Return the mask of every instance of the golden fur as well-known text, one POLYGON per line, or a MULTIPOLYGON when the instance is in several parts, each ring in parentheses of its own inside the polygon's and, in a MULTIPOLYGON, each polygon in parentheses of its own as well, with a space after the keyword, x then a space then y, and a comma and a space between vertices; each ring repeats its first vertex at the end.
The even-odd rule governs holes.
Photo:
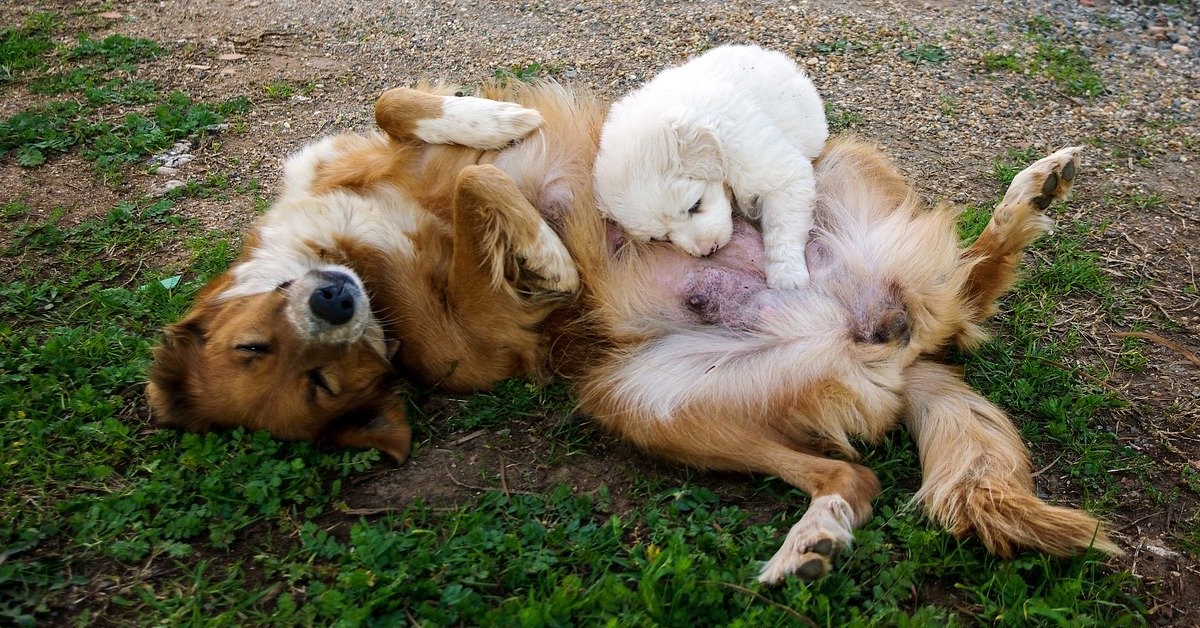
POLYGON ((401 460, 407 452, 409 432, 391 385, 395 374, 378 359, 398 347, 391 363, 420 383, 458 390, 482 389, 507 376, 544 374, 547 363, 572 381, 581 407, 602 424, 653 454, 700 467, 773 474, 811 494, 814 501, 759 577, 773 583, 790 574, 817 577, 868 516, 880 483, 869 469, 856 463, 850 438, 876 439, 904 421, 917 441, 925 479, 918 496, 931 516, 957 535, 976 535, 992 552, 1009 557, 1019 547, 1063 556, 1091 547, 1118 552, 1095 520, 1081 511, 1047 505, 1033 491, 1028 455, 1009 419, 938 359, 949 346, 970 347, 984 337, 978 325, 995 310, 994 300, 1011 285, 1020 251, 1049 224, 1039 211, 1068 192, 1077 163, 1076 148, 1058 152, 1019 174, 982 236, 968 249, 959 249, 951 209, 923 207, 894 165, 872 146, 853 139, 833 140, 815 165, 818 184, 817 227, 806 251, 813 281, 806 291, 766 290, 760 236, 755 226, 741 221, 730 244, 708 259, 691 258, 667 244, 626 241, 619 229, 603 220, 591 201, 590 172, 605 107, 585 94, 542 84, 487 89, 484 94, 539 111, 546 122, 517 145, 500 150, 429 144, 419 136, 450 138, 459 129, 440 88, 388 92, 377 106, 377 120, 389 137, 342 136, 321 150, 322 158, 294 161, 282 199, 247 239, 241 262, 205 288, 184 320, 168 329, 151 374, 150 399, 160 419, 188 429, 240 424, 288 438, 326 439, 338 445, 379 447, 401 460), (275 250, 349 266, 362 275, 382 337, 322 349, 287 331, 273 291, 228 296, 242 266, 280 239, 271 222, 294 223, 356 198, 344 220, 396 204, 399 196, 405 211, 382 216, 400 227, 290 242, 275 250), (353 395, 353 401, 326 400, 328 406, 262 402, 287 393, 288 382, 305 382, 310 362, 293 360, 260 368, 237 350, 242 331, 267 329, 289 346, 278 352, 305 356, 353 395), (560 237, 571 259, 554 259, 560 237))

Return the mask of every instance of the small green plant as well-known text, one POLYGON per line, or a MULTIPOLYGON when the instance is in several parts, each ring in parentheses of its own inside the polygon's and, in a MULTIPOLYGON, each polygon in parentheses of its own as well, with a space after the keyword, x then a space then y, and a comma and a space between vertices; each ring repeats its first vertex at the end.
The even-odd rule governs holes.
POLYGON ((1044 73, 1050 77, 1070 94, 1076 96, 1095 97, 1104 93, 1105 89, 1102 77, 1095 71, 1090 62, 1075 46, 1061 46, 1049 40, 1041 40, 1036 43, 1036 52, 1030 63, 1031 70, 1044 73))
POLYGON ((293 96, 296 92, 296 88, 284 81, 278 81, 264 85, 263 90, 265 95, 269 98, 275 100, 284 100, 293 96))
POLYGON ((1007 53, 999 54, 985 53, 981 60, 981 64, 986 71, 994 71, 1001 70, 1015 72, 1019 72, 1024 67, 1019 57, 1016 53, 1007 53))
POLYGON ((860 50, 862 46, 853 42, 840 38, 830 42, 823 42, 814 44, 811 49, 820 54, 844 54, 860 50))
POLYGON ((507 68, 496 68, 493 72, 493 77, 502 84, 510 80, 531 81, 543 75, 556 75, 562 71, 562 65, 557 63, 544 64, 537 62, 533 62, 523 65, 513 65, 507 68))
POLYGON ((831 102, 826 102, 824 106, 828 127, 831 132, 838 132, 857 127, 861 125, 865 120, 862 114, 849 110, 836 108, 831 102))
POLYGON ((901 58, 914 63, 921 63, 936 64, 944 62, 951 58, 950 53, 940 46, 929 44, 921 44, 913 48, 903 50, 898 54, 901 58))

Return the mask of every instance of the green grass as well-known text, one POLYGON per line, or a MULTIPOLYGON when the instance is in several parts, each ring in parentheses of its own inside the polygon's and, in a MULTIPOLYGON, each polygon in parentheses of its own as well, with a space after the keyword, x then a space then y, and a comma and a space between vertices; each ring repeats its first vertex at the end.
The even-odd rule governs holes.
POLYGON ((31 13, 20 27, 7 27, 0 31, 0 86, 6 85, 19 77, 24 72, 45 67, 44 55, 55 47, 50 37, 56 25, 56 17, 50 13, 31 13))
POLYGON ((1053 37, 1053 24, 1041 16, 1026 23, 1026 33, 1033 45, 1033 50, 1029 55, 1022 52, 984 53, 980 59, 980 65, 987 72, 1003 71, 1015 73, 1028 73, 1048 77, 1060 89, 1071 96, 1093 98, 1103 95, 1106 89, 1103 78, 1095 69, 1088 58, 1081 51, 1080 45, 1072 40, 1064 42, 1053 37))
MULTIPOLYGON (((96 172, 112 182, 118 181, 121 167, 141 160, 183 138, 199 136, 217 130, 227 117, 246 112, 250 103, 243 96, 218 104, 195 103, 183 92, 173 91, 164 96, 152 83, 132 78, 134 65, 162 54, 162 49, 152 41, 113 35, 96 41, 82 34, 75 45, 59 52, 60 61, 71 67, 58 73, 36 76, 29 84, 31 91, 49 96, 72 96, 62 100, 52 100, 15 114, 0 122, 0 157, 10 156, 19 165, 29 167, 40 165, 53 156, 80 146, 83 157, 95 163, 96 172), (134 111, 113 115, 111 105, 136 106, 134 111)), ((27 47, 22 49, 24 67, 31 67, 45 50, 27 47)))

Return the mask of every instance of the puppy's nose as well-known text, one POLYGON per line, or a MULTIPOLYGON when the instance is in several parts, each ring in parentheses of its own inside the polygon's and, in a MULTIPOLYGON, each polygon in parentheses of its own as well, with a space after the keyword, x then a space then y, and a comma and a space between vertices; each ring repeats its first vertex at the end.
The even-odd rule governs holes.
POLYGON ((343 273, 331 272, 324 272, 322 276, 322 281, 309 297, 310 310, 318 317, 325 321, 334 325, 340 325, 346 323, 353 317, 355 310, 355 298, 357 290, 350 277, 343 273))

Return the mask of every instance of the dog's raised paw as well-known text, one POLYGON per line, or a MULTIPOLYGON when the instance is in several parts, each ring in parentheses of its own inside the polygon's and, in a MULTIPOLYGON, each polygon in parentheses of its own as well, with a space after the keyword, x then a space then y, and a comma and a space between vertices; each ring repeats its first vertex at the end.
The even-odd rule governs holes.
POLYGON ((538 111, 520 106, 514 103, 496 101, 493 117, 490 121, 490 132, 495 135, 495 143, 504 144, 516 141, 526 136, 544 123, 544 119, 538 111))
POLYGON ((1036 162, 1023 170, 1014 178, 1004 199, 1006 204, 1027 201, 1039 210, 1045 210, 1053 202, 1063 200, 1069 193, 1079 168, 1079 155, 1084 147, 1076 146, 1062 149, 1036 162))
POLYGON ((807 580, 812 580, 823 576, 831 570, 831 558, 850 545, 852 538, 851 528, 853 517, 852 509, 843 497, 836 495, 828 495, 815 498, 802 518, 790 529, 786 539, 780 548, 764 566, 758 577, 759 582, 770 585, 776 585, 789 575, 795 575, 807 580))
POLYGON ((498 150, 524 137, 544 123, 544 119, 538 111, 523 107, 515 103, 472 97, 459 97, 444 99, 441 117, 419 121, 417 135, 426 142, 457 144, 479 149, 498 150))

